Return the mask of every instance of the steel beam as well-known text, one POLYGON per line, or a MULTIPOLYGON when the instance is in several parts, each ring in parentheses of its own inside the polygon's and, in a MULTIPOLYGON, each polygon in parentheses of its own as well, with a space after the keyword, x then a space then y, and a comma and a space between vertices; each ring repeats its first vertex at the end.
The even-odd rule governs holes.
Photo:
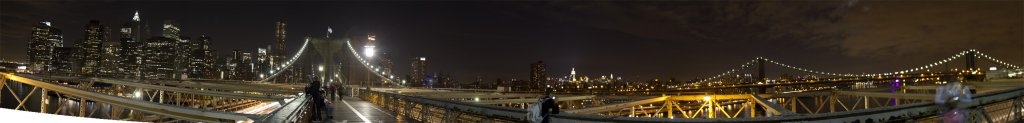
MULTIPOLYGON (((511 99, 491 100, 470 101, 465 101, 463 102, 468 102, 480 104, 497 104, 518 103, 532 103, 538 101, 538 99, 531 98, 528 98, 524 99, 511 99)), ((596 96, 592 95, 588 95, 586 96, 568 96, 560 98, 556 97, 557 102, 558 101, 568 101, 579 100, 590 99, 596 96)))
POLYGON ((305 87, 292 88, 286 87, 282 87, 270 85, 263 85, 255 86, 251 84, 231 84, 219 83, 207 82, 185 81, 161 80, 122 80, 125 81, 132 81, 149 82, 157 84, 177 86, 195 88, 201 88, 222 90, 235 91, 257 92, 262 93, 274 94, 293 95, 298 93, 305 87))
POLYGON ((139 100, 130 99, 83 90, 40 81, 18 76, 11 74, 4 74, 2 75, 14 81, 15 81, 46 89, 54 91, 59 93, 66 94, 93 101, 100 102, 125 107, 136 110, 148 112, 185 120, 204 122, 224 122, 225 120, 238 121, 251 121, 247 116, 240 114, 216 111, 208 111, 167 105, 139 100))
POLYGON ((495 98, 526 98, 539 97, 544 95, 532 94, 505 94, 483 93, 477 93, 465 94, 455 93, 452 93, 448 94, 414 94, 412 95, 429 98, 447 99, 468 98, 480 98, 484 99, 495 98))
POLYGON ((905 99, 926 100, 934 100, 935 96, 934 94, 915 94, 899 93, 877 92, 867 92, 847 91, 836 91, 834 92, 840 95, 862 96, 866 97, 883 98, 890 98, 905 99))
POLYGON ((627 108, 638 105, 648 104, 660 102, 667 100, 670 96, 661 96, 663 97, 658 97, 647 99, 630 102, 615 104, 606 105, 597 107, 595 107, 580 109, 566 111, 564 111, 568 113, 583 114, 593 114, 611 111, 621 110, 625 108, 627 108))
POLYGON ((797 113, 795 113, 789 110, 786 110, 781 106, 775 103, 770 102, 762 98, 758 95, 751 95, 751 97, 755 102, 765 107, 766 113, 767 114, 774 114, 784 116, 790 116, 797 115, 797 113))
POLYGON ((119 80, 109 79, 92 78, 100 82, 128 86, 132 87, 150 89, 157 90, 172 91, 180 93, 184 93, 202 95, 220 97, 225 97, 243 99, 248 99, 270 101, 280 101, 288 97, 281 96, 267 95, 258 95, 228 92, 216 91, 202 90, 183 88, 147 84, 128 82, 119 80))

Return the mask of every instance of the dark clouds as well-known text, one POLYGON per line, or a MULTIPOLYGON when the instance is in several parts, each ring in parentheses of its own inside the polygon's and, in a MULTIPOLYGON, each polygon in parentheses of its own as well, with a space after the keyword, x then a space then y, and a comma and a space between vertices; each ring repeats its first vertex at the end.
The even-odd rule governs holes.
POLYGON ((1017 61, 1021 60, 1022 40, 1024 31, 1022 31, 1024 10, 1021 1, 986 1, 978 2, 956 1, 948 1, 946 2, 861 2, 847 14, 847 18, 834 25, 829 29, 843 30, 847 36, 835 44, 821 44, 823 45, 838 45, 846 55, 857 57, 882 58, 889 57, 900 57, 923 58, 946 56, 950 53, 967 49, 978 49, 989 54, 1000 56, 1005 59, 1017 61))
MULTIPOLYGON (((977 49, 1010 61, 1022 61, 1024 48, 1022 41, 1023 5, 1021 1, 771 1, 689 1, 683 2, 569 2, 539 5, 529 9, 544 9, 556 12, 547 13, 545 17, 594 28, 619 32, 643 39, 664 48, 676 50, 679 54, 696 53, 675 56, 717 59, 738 59, 730 56, 743 56, 748 59, 750 55, 763 56, 790 61, 796 64, 830 71, 853 72, 857 71, 872 72, 888 71, 897 68, 903 69, 929 63, 966 49, 977 49), (822 62, 817 59, 835 59, 822 62)), ((682 67, 704 68, 701 63, 682 67)))

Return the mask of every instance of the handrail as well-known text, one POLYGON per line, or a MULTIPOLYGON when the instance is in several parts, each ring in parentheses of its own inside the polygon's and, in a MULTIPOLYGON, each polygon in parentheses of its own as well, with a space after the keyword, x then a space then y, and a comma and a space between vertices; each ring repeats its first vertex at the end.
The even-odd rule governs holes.
POLYGON ((261 122, 268 123, 280 123, 295 122, 301 117, 300 113, 304 112, 308 109, 309 101, 305 94, 303 94, 289 101, 284 105, 280 108, 272 112, 268 116, 261 118, 261 122))
POLYGON ((8 79, 14 81, 31 85, 64 94, 72 95, 77 97, 86 98, 91 101, 101 102, 146 112, 163 115, 170 117, 192 121, 211 122, 223 122, 223 120, 244 121, 252 121, 247 115, 220 111, 211 111, 182 107, 168 105, 152 102, 130 99, 94 92, 79 89, 40 81, 7 73, 2 73, 3 77, 8 79))
MULTIPOLYGON (((738 118, 696 119, 677 119, 655 118, 620 117, 586 114, 579 114, 565 113, 553 115, 550 120, 553 122, 571 122, 578 123, 601 122, 709 122, 732 122, 736 123, 757 122, 844 122, 859 121, 863 122, 867 120, 884 121, 891 119, 920 118, 937 115, 935 114, 940 108, 933 102, 922 102, 895 106, 881 107, 871 109, 817 114, 802 114, 788 115, 773 117, 738 118)), ((468 113, 476 115, 515 121, 525 121, 526 110, 498 106, 474 104, 466 102, 461 102, 450 100, 433 99, 424 97, 363 89, 362 92, 370 94, 378 94, 385 97, 390 97, 399 98, 402 100, 445 109, 468 113)), ((959 104, 958 107, 965 108, 974 108, 1024 96, 1024 87, 1019 87, 1010 89, 975 95, 972 102, 959 104)))
MULTIPOLYGON (((777 117, 739 118, 701 119, 675 119, 653 118, 621 117, 613 117, 597 115, 567 114, 557 114, 552 117, 552 122, 573 122, 578 123, 601 122, 646 122, 650 123, 667 122, 685 122, 728 123, 768 122, 842 122, 859 121, 863 122, 869 119, 881 121, 885 119, 904 118, 910 117, 917 118, 935 115, 941 108, 936 106, 935 102, 922 102, 896 106, 882 107, 863 110, 858 110, 842 112, 836 112, 812 115, 801 114, 801 115, 777 117)), ((970 103, 964 103, 958 104, 958 107, 965 108, 971 108, 999 102, 1015 98, 1016 97, 1024 96, 1024 87, 1004 90, 995 92, 976 95, 970 103)))
POLYGON ((381 94, 382 95, 401 98, 404 100, 435 107, 444 108, 445 110, 463 112, 472 114, 476 115, 485 116, 492 118, 502 119, 516 121, 526 121, 526 115, 527 111, 523 109, 519 109, 506 107, 487 105, 481 104, 477 104, 465 102, 454 102, 450 100, 443 100, 427 98, 420 97, 386 92, 373 91, 364 89, 359 90, 365 93, 381 94))

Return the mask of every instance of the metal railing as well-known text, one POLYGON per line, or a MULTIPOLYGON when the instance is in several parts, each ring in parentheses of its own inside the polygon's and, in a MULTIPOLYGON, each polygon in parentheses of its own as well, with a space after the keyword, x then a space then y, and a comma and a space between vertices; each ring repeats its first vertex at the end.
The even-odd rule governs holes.
MULTIPOLYGON (((95 92, 53 83, 45 82, 8 73, 2 73, 0 76, 0 86, 9 82, 32 86, 32 90, 29 94, 21 98, 29 98, 32 96, 31 92, 35 92, 35 88, 45 89, 44 93, 56 93, 77 98, 78 102, 85 103, 101 104, 115 106, 119 109, 123 108, 133 111, 139 111, 144 112, 161 117, 165 117, 190 121, 207 122, 251 122, 249 115, 220 111, 215 111, 176 106, 141 100, 131 99, 103 93, 95 92)), ((88 108, 84 105, 79 105, 79 111, 78 115, 81 117, 86 117, 86 109, 95 110, 97 108, 88 108)), ((112 119, 121 120, 117 117, 122 117, 123 113, 110 114, 112 119)), ((39 98, 45 101, 47 96, 45 94, 39 98)), ((138 117, 139 115, 128 114, 130 115, 125 117, 138 117)), ((92 116, 93 112, 88 114, 92 116)))
MULTIPOLYGON (((738 122, 859 122, 886 122, 913 121, 934 119, 941 107, 932 102, 919 102, 915 103, 858 110, 812 114, 804 114, 776 117, 734 118, 680 119, 625 117, 617 117, 611 116, 563 113, 551 116, 551 122, 570 122, 579 123, 602 122, 738 122)), ((451 100, 434 99, 416 96, 380 91, 360 89, 359 97, 373 104, 396 114, 420 121, 433 123, 440 122, 526 122, 527 110, 489 105, 476 104, 451 100)), ((1012 88, 983 94, 975 95, 974 101, 958 105, 959 107, 971 110, 970 120, 977 122, 1003 122, 1018 121, 1024 116, 1021 112, 1024 108, 1024 88, 1012 88)))
POLYGON ((493 122, 497 123, 506 122, 526 122, 526 110, 499 106, 485 105, 434 99, 399 94, 393 93, 361 89, 359 95, 359 97, 375 105, 394 113, 400 117, 404 116, 419 121, 433 123, 468 122, 493 122))
POLYGON ((310 102, 308 98, 303 94, 289 101, 280 108, 271 113, 267 117, 262 118, 260 122, 267 123, 304 123, 309 122, 311 117, 310 102))

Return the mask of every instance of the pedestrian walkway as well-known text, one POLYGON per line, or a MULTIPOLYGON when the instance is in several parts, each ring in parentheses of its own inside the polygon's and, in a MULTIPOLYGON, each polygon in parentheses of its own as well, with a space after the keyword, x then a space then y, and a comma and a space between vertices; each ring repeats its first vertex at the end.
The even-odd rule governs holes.
POLYGON ((419 123, 406 117, 400 117, 393 114, 377 107, 371 103, 362 100, 357 98, 351 97, 346 97, 342 100, 335 100, 333 104, 334 108, 333 113, 334 118, 328 121, 336 123, 370 123, 368 122, 377 123, 419 123))

